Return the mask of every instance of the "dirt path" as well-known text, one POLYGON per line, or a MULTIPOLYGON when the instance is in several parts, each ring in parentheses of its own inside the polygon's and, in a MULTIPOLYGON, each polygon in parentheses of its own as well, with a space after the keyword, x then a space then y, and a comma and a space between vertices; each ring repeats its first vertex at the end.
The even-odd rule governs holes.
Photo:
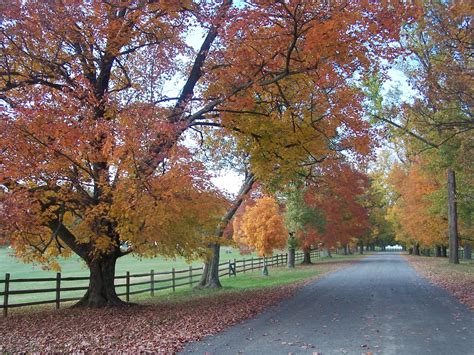
POLYGON ((430 284, 416 273, 399 254, 377 254, 369 257, 349 268, 335 272, 301 289, 296 296, 252 319, 219 334, 188 345, 182 352, 222 354, 340 354, 438 354, 459 355, 474 354, 474 312, 463 305, 445 291, 430 284))

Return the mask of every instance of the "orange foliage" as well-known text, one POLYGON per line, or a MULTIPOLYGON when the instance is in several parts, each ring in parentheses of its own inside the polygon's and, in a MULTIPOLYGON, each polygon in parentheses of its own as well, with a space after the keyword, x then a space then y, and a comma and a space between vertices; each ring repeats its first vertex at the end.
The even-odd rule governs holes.
POLYGON ((369 148, 368 125, 363 119, 362 95, 352 84, 353 73, 375 69, 380 58, 391 59, 400 49, 390 44, 399 39, 400 25, 417 13, 415 7, 396 2, 388 6, 370 1, 251 1, 247 6, 233 7, 227 2, 160 1, 156 2, 55 1, 51 2, 13 0, 1 8, 0 55, 0 147, 0 183, 6 194, 0 212, 2 234, 10 235, 18 253, 27 261, 51 262, 55 256, 76 253, 90 265, 125 255, 119 246, 126 241, 139 254, 196 257, 205 236, 218 225, 224 201, 211 185, 203 169, 179 143, 191 128, 209 125, 227 128, 227 133, 236 135, 239 149, 249 152, 252 168, 259 180, 286 181, 297 173, 303 162, 313 164, 339 146, 351 146, 357 154, 366 154, 369 148), (208 33, 198 53, 186 44, 186 37, 199 25, 208 33), (163 95, 164 84, 177 75, 186 81, 176 99, 163 95))
POLYGON ((397 233, 397 239, 405 242, 414 243, 418 243, 422 246, 427 247, 446 244, 447 240, 447 219, 430 212, 433 202, 430 198, 430 194, 439 190, 442 186, 433 176, 429 176, 427 171, 423 167, 421 161, 415 161, 405 170, 399 165, 394 166, 389 179, 395 191, 399 196, 394 206, 392 206, 390 215, 396 226, 398 226, 397 233))
POLYGON ((280 207, 275 199, 271 197, 266 196, 257 200, 254 206, 247 207, 241 219, 234 220, 234 241, 244 244, 255 249, 260 256, 268 256, 272 255, 274 249, 280 249, 285 247, 288 234, 288 232, 284 226, 284 219, 280 212, 280 207))
POLYGON ((369 225, 368 210, 364 207, 361 199, 363 195, 368 187, 368 177, 360 172, 356 170, 346 163, 334 162, 328 162, 321 168, 321 183, 316 186, 311 186, 306 195, 307 203, 316 207, 323 211, 325 219, 324 232, 320 233, 313 229, 311 239, 317 239, 326 246, 331 247, 335 246, 339 243, 344 244, 348 243, 352 238, 356 238, 361 236, 367 232, 369 225))

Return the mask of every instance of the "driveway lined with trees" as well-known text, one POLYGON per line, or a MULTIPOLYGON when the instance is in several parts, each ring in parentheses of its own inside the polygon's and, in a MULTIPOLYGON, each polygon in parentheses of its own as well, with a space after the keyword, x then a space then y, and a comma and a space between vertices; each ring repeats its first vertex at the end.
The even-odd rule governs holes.
POLYGON ((317 353, 328 354, 358 354, 363 353, 386 354, 469 354, 474 352, 474 313, 445 291, 432 285, 414 271, 400 255, 391 253, 370 256, 351 267, 333 273, 304 287, 297 295, 251 320, 235 326, 220 334, 189 345, 182 352, 210 353, 279 354, 317 353))

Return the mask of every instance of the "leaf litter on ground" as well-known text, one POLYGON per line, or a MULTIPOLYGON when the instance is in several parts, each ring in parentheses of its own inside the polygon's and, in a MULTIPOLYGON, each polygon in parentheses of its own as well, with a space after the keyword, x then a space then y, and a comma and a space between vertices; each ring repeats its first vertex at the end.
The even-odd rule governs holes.
POLYGON ((418 272, 432 283, 448 291, 462 303, 468 306, 469 308, 474 309, 474 264, 470 263, 464 263, 460 265, 455 265, 449 264, 447 258, 424 257, 406 256, 407 260, 415 269, 418 272))

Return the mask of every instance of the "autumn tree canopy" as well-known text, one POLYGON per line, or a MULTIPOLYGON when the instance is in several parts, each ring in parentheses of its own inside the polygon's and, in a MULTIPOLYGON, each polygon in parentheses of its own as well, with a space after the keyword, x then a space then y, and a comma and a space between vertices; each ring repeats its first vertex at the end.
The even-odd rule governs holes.
POLYGON ((285 247, 288 234, 284 224, 284 218, 281 212, 278 202, 273 198, 268 196, 264 196, 256 201, 255 206, 248 206, 239 221, 234 224, 234 232, 233 236, 235 241, 249 246, 255 249, 259 256, 271 256, 274 249, 281 249, 285 247))
POLYGON ((287 2, 251 1, 242 6, 234 6, 228 0, 217 3, 202 1, 126 2, 98 1, 80 4, 75 1, 51 2, 12 1, 2 7, 0 30, 1 167, 0 182, 2 187, 1 234, 8 237, 20 256, 48 263, 56 256, 77 253, 91 269, 91 287, 80 304, 91 306, 122 305, 115 293, 113 278, 116 259, 126 253, 180 255, 191 258, 201 254, 202 239, 219 225, 225 202, 210 183, 202 166, 182 144, 185 132, 205 126, 222 127, 237 138, 239 148, 251 154, 250 162, 257 178, 262 180, 283 181, 300 172, 294 168, 316 163, 333 150, 353 149, 361 153, 367 152, 369 125, 362 119, 361 92, 350 84, 353 75, 377 67, 380 59, 392 57, 398 50, 391 42, 398 40, 401 21, 410 21, 416 13, 412 7, 397 3, 387 6, 373 2, 345 1, 327 2, 294 0, 287 2), (187 44, 189 33, 199 29, 205 34, 197 51, 187 44), (165 95, 171 80, 183 82, 176 95, 165 95), (120 248, 126 242, 130 249, 120 248))
POLYGON ((368 92, 373 104, 372 109, 379 120, 390 124, 389 138, 396 148, 399 163, 394 166, 390 179, 393 195, 400 199, 392 198, 388 216, 396 231, 399 239, 410 245, 427 247, 445 245, 447 241, 447 195, 446 172, 449 168, 456 172, 457 186, 458 223, 461 231, 460 238, 466 245, 470 242, 474 218, 472 198, 474 189, 472 131, 474 127, 472 116, 472 9, 467 2, 431 1, 422 4, 423 15, 415 23, 405 26, 401 42, 407 53, 398 67, 405 73, 413 93, 409 99, 400 93, 390 100, 384 100, 380 81, 377 89, 368 92))
POLYGON ((361 237, 369 229, 368 210, 364 205, 362 199, 368 188, 368 177, 353 166, 347 162, 335 160, 336 161, 325 161, 319 168, 320 177, 317 183, 309 186, 308 190, 305 196, 306 203, 314 208, 319 209, 324 217, 324 226, 321 231, 315 230, 314 238, 327 247, 333 247, 346 244, 353 238, 361 237))

